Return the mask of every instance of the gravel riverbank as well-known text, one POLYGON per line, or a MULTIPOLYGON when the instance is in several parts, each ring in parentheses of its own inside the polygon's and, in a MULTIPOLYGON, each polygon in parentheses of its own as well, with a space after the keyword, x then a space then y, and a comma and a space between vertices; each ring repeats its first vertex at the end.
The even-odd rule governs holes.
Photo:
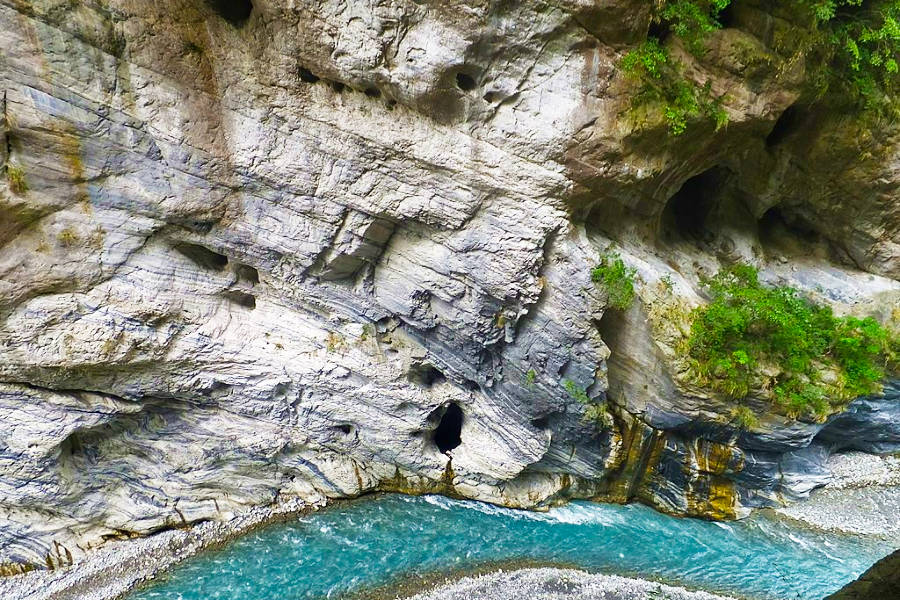
POLYGON ((291 500, 267 507, 255 507, 224 522, 203 522, 182 530, 168 530, 147 537, 111 542, 105 545, 74 566, 52 571, 35 571, 24 574, 0 578, 0 597, 4 600, 112 600, 194 554, 245 533, 260 525, 306 511, 320 508, 324 503, 309 504, 298 500, 291 500))
POLYGON ((415 596, 408 600, 521 600, 525 598, 533 600, 731 600, 727 597, 653 582, 623 577, 588 573, 581 570, 548 568, 534 568, 506 572, 502 571, 474 577, 467 577, 415 596))
POLYGON ((835 479, 827 486, 813 492, 808 500, 776 510, 778 514, 801 523, 805 526, 827 531, 900 540, 900 485, 900 456, 880 456, 857 452, 835 454, 828 460, 828 467, 835 479))

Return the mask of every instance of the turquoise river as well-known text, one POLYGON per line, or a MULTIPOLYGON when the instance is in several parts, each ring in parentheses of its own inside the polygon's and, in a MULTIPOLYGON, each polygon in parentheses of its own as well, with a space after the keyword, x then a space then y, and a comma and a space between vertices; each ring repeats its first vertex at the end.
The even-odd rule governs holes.
POLYGON ((128 600, 287 600, 339 598, 348 593, 387 585, 399 578, 421 574, 472 569, 488 563, 511 561, 573 565, 590 571, 631 575, 750 598, 816 600, 844 585, 892 549, 889 544, 810 532, 760 515, 739 522, 719 523, 665 516, 641 505, 620 506, 577 502, 542 513, 509 510, 478 503, 428 496, 380 495, 342 504, 265 527, 234 540, 222 549, 201 554, 177 566, 166 577, 130 595, 128 600))

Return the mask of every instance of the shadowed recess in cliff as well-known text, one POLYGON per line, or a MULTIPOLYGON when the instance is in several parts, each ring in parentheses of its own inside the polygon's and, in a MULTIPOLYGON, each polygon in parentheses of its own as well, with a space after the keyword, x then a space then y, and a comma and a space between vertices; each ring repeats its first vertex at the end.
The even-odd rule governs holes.
POLYGON ((417 497, 382 495, 338 505, 287 523, 274 524, 236 540, 221 550, 204 554, 177 567, 167 579, 130 597, 134 600, 204 600, 215 597, 248 600, 279 598, 340 598, 364 589, 382 586, 399 577, 473 568, 498 561, 526 560, 548 564, 569 564, 593 571, 658 578, 673 583, 715 590, 751 598, 817 600, 848 582, 890 550, 887 542, 869 543, 830 534, 816 534, 759 516, 729 524, 665 516, 641 505, 618 506, 578 502, 539 513, 506 509, 470 501, 458 501, 436 496, 417 497))
POLYGON ((706 225, 719 200, 719 195, 726 173, 722 168, 714 167, 686 180, 679 190, 669 199, 662 213, 660 224, 660 237, 666 242, 672 243, 683 241, 697 243, 709 242, 715 236, 706 225))
POLYGON ((236 26, 244 24, 251 14, 253 9, 253 4, 251 0, 208 0, 213 8, 223 19, 236 26))
POLYGON ((464 415, 460 407, 456 403, 452 403, 447 406, 434 433, 434 440, 436 444, 441 452, 447 452, 456 448, 461 444, 461 432, 464 415))

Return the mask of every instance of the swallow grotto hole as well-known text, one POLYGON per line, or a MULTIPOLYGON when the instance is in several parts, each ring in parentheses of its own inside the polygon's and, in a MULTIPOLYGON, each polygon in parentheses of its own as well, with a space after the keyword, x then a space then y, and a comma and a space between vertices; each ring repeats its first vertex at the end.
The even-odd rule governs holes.
POLYGON ((222 271, 228 264, 228 258, 205 247, 200 245, 187 242, 181 242, 174 245, 175 250, 196 264, 206 269, 217 271, 222 271))
POLYGON ((447 452, 456 448, 461 444, 461 431, 463 420, 463 413, 461 408, 455 403, 451 403, 446 408, 434 433, 434 441, 438 448, 442 452, 447 452))
POLYGON ((253 4, 251 0, 209 0, 216 13, 228 22, 235 26, 240 26, 244 24, 250 16, 253 9, 253 4))
POLYGON ((696 243, 709 242, 713 235, 706 223, 719 201, 719 192, 726 174, 722 168, 714 167, 686 180, 679 190, 668 200, 661 217, 661 231, 663 240, 669 242, 688 241, 696 243))
POLYGON ((429 388, 446 380, 446 376, 438 369, 432 365, 427 363, 419 363, 411 366, 407 374, 408 380, 422 387, 429 388))

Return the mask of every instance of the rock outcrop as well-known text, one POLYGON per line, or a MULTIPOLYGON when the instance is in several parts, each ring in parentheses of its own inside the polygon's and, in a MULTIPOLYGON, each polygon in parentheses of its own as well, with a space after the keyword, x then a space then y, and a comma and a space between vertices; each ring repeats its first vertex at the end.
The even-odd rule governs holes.
POLYGON ((900 596, 900 549, 879 561, 864 573, 859 578, 833 594, 827 597, 826 600, 868 600, 894 598, 900 596))
POLYGON ((662 116, 633 108, 634 85, 616 67, 624 52, 648 33, 647 2, 373 2, 208 0, 0 0, 0 161, 6 175, 0 186, 0 561, 5 572, 70 563, 101 541, 228 515, 286 495, 319 501, 377 490, 433 491, 520 507, 537 507, 572 497, 643 501, 672 513, 727 519, 798 498, 828 479, 815 469, 837 447, 898 450, 896 385, 884 399, 864 398, 826 424, 791 420, 759 401, 760 424, 747 432, 733 424, 731 405, 684 383, 676 350, 679 322, 671 308, 701 303, 700 277, 735 259, 754 262, 768 281, 786 282, 842 311, 900 320, 899 129, 794 104, 804 98, 805 65, 781 54, 772 37, 792 30, 788 18, 767 14, 756 1, 740 2, 703 59, 685 56, 691 74, 723 96, 731 124, 720 130, 700 121, 681 137, 668 136, 662 116), (613 245, 638 273, 638 301, 625 313, 608 309, 606 294, 589 277, 599 253, 613 245), (566 380, 614 407, 615 427, 598 430, 563 385, 566 380))

